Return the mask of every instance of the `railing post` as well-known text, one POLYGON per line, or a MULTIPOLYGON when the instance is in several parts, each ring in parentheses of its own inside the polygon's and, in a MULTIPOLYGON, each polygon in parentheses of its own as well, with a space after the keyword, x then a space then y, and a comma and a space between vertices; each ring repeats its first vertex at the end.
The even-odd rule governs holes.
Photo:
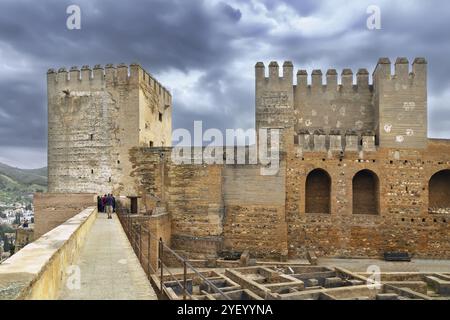
POLYGON ((160 273, 161 289, 161 295, 163 292, 163 262, 162 258, 163 254, 163 245, 162 238, 160 238, 159 241, 159 256, 158 261, 159 259, 160 273))
POLYGON ((142 265, 142 226, 143 225, 139 224, 139 260, 142 265))
POLYGON ((131 220, 131 216, 132 215, 128 214, 128 235, 130 240, 132 241, 131 234, 131 230, 132 232, 131 228, 132 222, 131 223, 132 218, 131 220))
POLYGON ((147 230, 147 237, 148 235, 147 243, 148 247, 147 250, 147 269, 149 278, 150 278, 151 268, 151 262, 150 258, 151 252, 151 241, 150 232, 151 231, 147 230))
POLYGON ((186 300, 187 290, 187 268, 186 261, 183 261, 184 270, 183 277, 183 285, 184 289, 183 294, 183 300, 186 300))
POLYGON ((136 243, 135 239, 134 228, 132 218, 130 215, 130 237, 133 250, 136 252, 136 243))

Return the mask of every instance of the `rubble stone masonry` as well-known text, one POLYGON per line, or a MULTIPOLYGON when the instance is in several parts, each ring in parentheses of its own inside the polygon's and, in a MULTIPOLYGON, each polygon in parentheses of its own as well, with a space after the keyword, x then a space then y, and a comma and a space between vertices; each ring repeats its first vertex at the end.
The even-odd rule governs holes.
MULTIPOLYGON (((168 237, 173 248, 192 258, 210 258, 249 251, 251 256, 283 260, 289 258, 305 257, 307 250, 320 256, 359 257, 378 257, 387 251, 406 251, 416 257, 450 259, 450 140, 428 139, 427 134, 427 62, 422 58, 416 58, 410 70, 407 58, 397 58, 392 73, 390 59, 381 58, 374 70, 370 84, 367 69, 359 69, 354 80, 352 70, 343 69, 339 83, 336 69, 327 70, 324 84, 321 70, 313 70, 309 84, 307 70, 299 70, 294 84, 292 62, 284 62, 281 77, 277 62, 270 62, 267 78, 263 62, 258 62, 255 67, 255 111, 256 129, 281 129, 280 170, 274 175, 261 175, 261 164, 177 164, 172 161, 173 149, 169 147, 171 98, 157 97, 159 91, 154 81, 138 67, 131 67, 129 76, 120 68, 113 72, 106 70, 100 89, 92 89, 99 83, 95 71, 87 87, 83 87, 83 79, 76 85, 60 86, 68 79, 64 71, 49 73, 49 173, 50 191, 92 192, 108 186, 120 195, 139 195, 140 212, 165 214, 163 223, 158 221, 158 232, 168 237), (159 115, 166 108, 161 123, 159 115), (69 93, 62 91, 67 86, 69 93)), ((229 149, 225 149, 224 159, 228 158, 229 149)))

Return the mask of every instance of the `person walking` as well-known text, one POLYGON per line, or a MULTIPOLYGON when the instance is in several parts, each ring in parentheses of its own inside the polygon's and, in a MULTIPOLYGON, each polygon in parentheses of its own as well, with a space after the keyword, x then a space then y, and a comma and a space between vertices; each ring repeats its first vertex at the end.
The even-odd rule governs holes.
POLYGON ((114 196, 112 195, 114 194, 111 194, 112 200, 113 213, 117 212, 116 211, 116 200, 114 196))
POLYGON ((106 210, 108 217, 108 219, 112 219, 113 203, 113 198, 111 194, 107 194, 109 195, 106 198, 106 210))
POLYGON ((102 198, 102 211, 100 212, 104 212, 103 213, 107 211, 105 209, 106 205, 106 201, 107 195, 105 194, 102 198))
POLYGON ((97 196, 97 206, 98 212, 102 212, 102 200, 101 196, 97 196))

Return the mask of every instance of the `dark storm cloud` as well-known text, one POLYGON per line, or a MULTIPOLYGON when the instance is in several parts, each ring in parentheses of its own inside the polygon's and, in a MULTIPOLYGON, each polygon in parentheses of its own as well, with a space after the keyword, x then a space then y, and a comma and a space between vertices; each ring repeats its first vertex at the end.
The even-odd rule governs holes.
POLYGON ((292 60, 297 68, 335 68, 339 71, 346 67, 356 70, 365 66, 371 73, 379 56, 389 56, 394 63, 396 56, 406 56, 411 60, 416 56, 426 56, 429 62, 429 131, 431 136, 450 137, 448 122, 450 115, 448 103, 450 64, 446 60, 450 53, 450 22, 446 17, 450 4, 443 0, 432 4, 421 1, 301 1, 185 0, 123 1, 8 0, 0 2, 0 151, 0 161, 29 166, 45 165, 46 141, 46 69, 64 66, 139 62, 174 92, 174 128, 192 128, 193 120, 203 120, 203 128, 251 128, 254 124, 254 99, 253 66, 256 61, 263 60, 266 64, 271 60, 292 60), (80 6, 82 15, 81 30, 67 30, 66 25, 66 7, 72 3, 80 6), (367 7, 374 4, 381 8, 382 30, 366 29, 367 7))

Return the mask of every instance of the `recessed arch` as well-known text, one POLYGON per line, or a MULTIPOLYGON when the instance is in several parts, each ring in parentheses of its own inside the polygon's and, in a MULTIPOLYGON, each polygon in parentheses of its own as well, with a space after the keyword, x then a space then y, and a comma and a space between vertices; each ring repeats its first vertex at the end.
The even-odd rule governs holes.
POLYGON ((429 213, 445 213, 450 212, 450 169, 446 169, 437 172, 432 175, 428 183, 429 195, 429 213))
POLYGON ((329 174, 325 170, 321 169, 314 169, 308 174, 306 179, 305 196, 305 213, 321 213, 330 214, 331 195, 330 197, 331 189, 331 179, 329 174))
POLYGON ((353 200, 353 214, 379 214, 379 180, 377 175, 373 171, 366 169, 360 171, 355 174, 352 180, 353 200))

